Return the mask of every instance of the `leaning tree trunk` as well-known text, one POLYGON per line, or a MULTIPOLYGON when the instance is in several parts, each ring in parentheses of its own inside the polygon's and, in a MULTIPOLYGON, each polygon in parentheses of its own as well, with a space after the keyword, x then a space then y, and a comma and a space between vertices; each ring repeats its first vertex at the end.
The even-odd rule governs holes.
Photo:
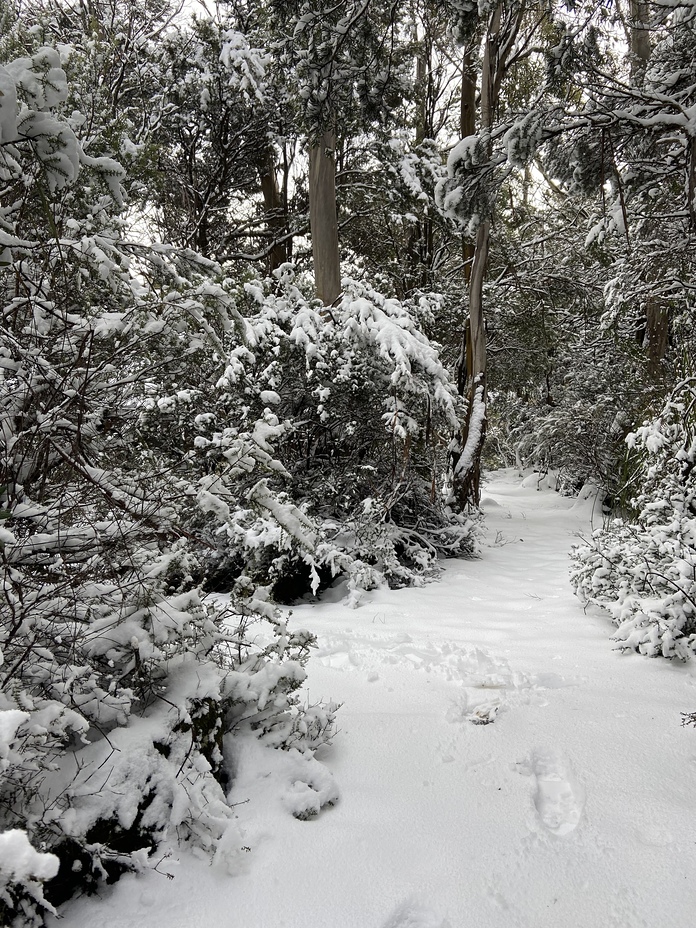
POLYGON ((309 189, 310 221, 316 290, 318 296, 325 305, 332 305, 341 293, 340 267, 337 222, 335 176, 335 134, 327 129, 310 149, 309 168, 309 189))
MULTIPOLYGON (((490 217, 482 220, 478 228, 469 282, 469 318, 465 329, 459 363, 458 380, 464 387, 468 400, 468 409, 460 440, 460 451, 454 464, 453 477, 455 496, 461 506, 469 504, 479 505, 480 497, 481 460, 486 431, 486 406, 487 400, 486 367, 487 356, 483 296, 483 286, 487 269, 490 238, 490 217)), ((481 79, 481 109, 480 130, 486 140, 488 159, 492 154, 490 137, 504 66, 498 55, 498 38, 500 29, 502 5, 498 5, 490 20, 485 42, 481 79)), ((470 80, 468 73, 464 79, 470 80)))

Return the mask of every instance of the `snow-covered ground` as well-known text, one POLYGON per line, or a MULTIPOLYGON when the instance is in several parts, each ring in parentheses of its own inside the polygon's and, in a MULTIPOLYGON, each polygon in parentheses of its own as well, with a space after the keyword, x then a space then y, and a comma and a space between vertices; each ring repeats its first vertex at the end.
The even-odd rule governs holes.
MULTIPOLYGON (((309 700, 330 698, 344 703, 334 744, 321 756, 340 788, 340 801, 310 821, 295 820, 287 810, 302 764, 287 755, 247 743, 239 753, 232 801, 238 804, 240 846, 230 853, 234 874, 182 853, 161 862, 160 873, 126 878, 99 899, 81 900, 65 908, 63 925, 78 928, 370 928, 689 928, 696 923, 696 730, 681 727, 680 712, 696 710, 696 668, 612 651, 608 619, 583 609, 568 586, 568 550, 576 533, 589 530, 592 504, 564 498, 508 471, 492 475, 483 495, 488 525, 480 560, 448 562, 441 582, 421 588, 370 593, 356 611, 337 601, 295 608, 293 624, 318 632, 320 648, 309 664, 309 700)), ((331 790, 329 780, 314 787, 331 790)))

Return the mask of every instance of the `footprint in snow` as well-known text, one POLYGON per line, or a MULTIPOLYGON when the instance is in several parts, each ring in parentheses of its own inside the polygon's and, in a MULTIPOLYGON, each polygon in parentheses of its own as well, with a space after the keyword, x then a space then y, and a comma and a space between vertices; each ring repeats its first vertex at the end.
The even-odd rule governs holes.
POLYGON ((441 918, 429 908, 423 906, 415 900, 407 900, 398 907, 384 925, 383 928, 451 928, 449 921, 441 918))
POLYGON ((520 772, 533 775, 535 780, 534 803, 539 820, 547 830, 553 834, 561 836, 568 835, 576 829, 581 819, 584 807, 584 790, 577 780, 568 761, 557 751, 540 749, 532 752, 529 762, 518 767, 520 772))
POLYGON ((472 688, 465 687, 452 702, 445 716, 449 722, 461 722, 465 720, 477 725, 485 725, 494 722, 506 702, 500 693, 483 693, 472 688))

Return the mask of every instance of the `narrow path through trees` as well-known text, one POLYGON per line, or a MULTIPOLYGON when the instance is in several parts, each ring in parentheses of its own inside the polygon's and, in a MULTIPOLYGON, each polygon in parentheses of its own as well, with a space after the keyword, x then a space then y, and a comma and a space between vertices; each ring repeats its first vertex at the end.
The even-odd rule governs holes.
POLYGON ((290 817, 286 798, 303 787, 290 757, 250 745, 236 757, 237 778, 232 791, 245 848, 232 879, 216 867, 181 857, 172 883, 152 873, 144 880, 125 878, 108 900, 77 903, 68 912, 70 928, 84 928, 97 920, 106 928, 143 924, 150 928, 459 928, 684 928, 692 924, 696 847, 693 830, 696 737, 680 725, 680 712, 696 708, 696 668, 612 651, 609 622, 603 615, 585 613, 567 585, 567 552, 577 532, 589 530, 593 501, 563 498, 533 477, 522 479, 511 471, 492 476, 482 492, 487 528, 479 560, 448 562, 441 581, 422 588, 370 593, 357 611, 338 601, 296 608, 293 623, 317 629, 320 647, 311 663, 309 701, 331 697, 344 702, 335 743, 321 758, 334 775, 342 793, 336 805, 309 822, 290 817))

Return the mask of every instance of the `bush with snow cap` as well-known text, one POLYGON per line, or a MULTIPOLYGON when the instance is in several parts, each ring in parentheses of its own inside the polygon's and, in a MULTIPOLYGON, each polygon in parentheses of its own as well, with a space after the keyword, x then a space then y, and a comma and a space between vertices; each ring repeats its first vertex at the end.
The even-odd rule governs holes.
MULTIPOLYGON (((220 569, 243 560, 250 576, 270 578, 275 595, 284 596, 280 580, 296 574, 296 583, 287 596, 300 595, 342 572, 356 591, 386 583, 396 586, 419 582, 436 569, 437 556, 470 554, 475 545, 474 526, 470 518, 456 515, 447 507, 443 488, 447 473, 449 440, 463 412, 461 399, 419 321, 424 308, 386 297, 363 282, 345 278, 343 295, 330 309, 308 295, 293 266, 284 264, 273 280, 247 282, 235 297, 235 304, 250 330, 249 348, 235 352, 220 384, 226 396, 226 408, 239 409, 238 416, 263 416, 284 465, 246 495, 250 504, 227 514, 227 538, 219 556, 220 569), (278 506, 285 500, 285 516, 278 506)), ((196 443, 212 460, 231 457, 236 435, 220 431, 213 417, 201 423, 196 443)))
POLYGON ((42 888, 42 883, 56 876, 59 866, 58 858, 53 854, 36 851, 24 831, 17 829, 0 832, 0 917, 5 925, 40 925, 42 914, 47 911, 55 915, 55 909, 45 899, 42 888))

